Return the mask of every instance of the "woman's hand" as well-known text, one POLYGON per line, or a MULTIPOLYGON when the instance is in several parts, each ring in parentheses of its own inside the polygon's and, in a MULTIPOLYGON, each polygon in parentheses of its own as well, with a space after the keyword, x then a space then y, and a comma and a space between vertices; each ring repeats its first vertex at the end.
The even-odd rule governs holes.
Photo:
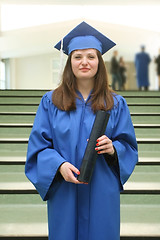
POLYGON ((79 170, 73 165, 72 164, 68 162, 65 162, 60 166, 59 171, 65 180, 65 181, 77 184, 82 184, 82 182, 78 181, 74 174, 73 173, 77 174, 78 175, 80 174, 79 170))
POLYGON ((98 154, 108 153, 109 155, 113 155, 115 151, 111 140, 105 135, 102 136, 97 139, 97 142, 95 150, 98 151, 98 154))

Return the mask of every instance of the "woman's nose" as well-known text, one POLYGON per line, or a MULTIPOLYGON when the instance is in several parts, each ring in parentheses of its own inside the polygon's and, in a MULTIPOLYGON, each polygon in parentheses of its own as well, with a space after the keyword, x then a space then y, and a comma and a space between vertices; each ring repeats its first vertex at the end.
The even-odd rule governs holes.
POLYGON ((82 60, 82 64, 85 65, 87 65, 88 62, 86 57, 85 56, 82 60))

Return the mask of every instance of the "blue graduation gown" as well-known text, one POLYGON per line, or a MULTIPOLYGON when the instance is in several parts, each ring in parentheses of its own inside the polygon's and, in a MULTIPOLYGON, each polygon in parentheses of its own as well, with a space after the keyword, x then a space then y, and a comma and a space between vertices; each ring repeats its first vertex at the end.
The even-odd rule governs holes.
POLYGON ((73 164, 79 169, 87 144, 95 117, 89 102, 85 102, 80 94, 81 99, 76 98, 76 103, 77 109, 69 112, 62 111, 53 105, 51 98, 52 92, 48 92, 43 96, 36 115, 32 131, 29 140, 25 170, 26 175, 36 188, 43 200, 47 200, 48 212, 49 236, 49 240, 120 240, 120 192, 123 188, 123 184, 127 181, 137 162, 137 145, 134 131, 128 107, 124 98, 117 95, 115 99, 115 104, 113 108, 110 112, 110 117, 105 134, 112 140, 117 152, 118 158, 119 166, 115 166, 109 167, 105 160, 103 154, 98 156, 92 178, 91 183, 87 185, 78 185, 71 183, 65 181, 57 170, 63 162, 67 161, 73 164))
POLYGON ((148 69, 149 64, 151 60, 149 55, 147 53, 143 52, 136 54, 135 60, 135 64, 137 77, 137 83, 138 87, 145 87, 149 86, 149 82, 148 69))

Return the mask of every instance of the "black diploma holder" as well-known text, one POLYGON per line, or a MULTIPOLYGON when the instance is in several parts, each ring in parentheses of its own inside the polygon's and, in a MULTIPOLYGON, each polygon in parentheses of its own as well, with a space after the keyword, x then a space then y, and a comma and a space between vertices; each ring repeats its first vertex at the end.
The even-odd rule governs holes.
POLYGON ((81 164, 80 171, 80 175, 77 176, 77 178, 80 182, 89 183, 91 179, 94 168, 96 162, 97 156, 98 155, 96 150, 95 149, 97 141, 97 139, 103 135, 104 135, 106 129, 110 114, 103 110, 98 110, 100 111, 97 111, 96 117, 93 125, 88 143, 85 151, 83 159, 81 164))

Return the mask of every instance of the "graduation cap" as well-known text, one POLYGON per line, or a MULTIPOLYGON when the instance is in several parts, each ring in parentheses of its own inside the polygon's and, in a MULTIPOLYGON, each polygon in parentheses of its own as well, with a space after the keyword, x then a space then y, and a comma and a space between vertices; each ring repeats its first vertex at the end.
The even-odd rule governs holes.
POLYGON ((69 55, 72 51, 80 49, 84 49, 93 48, 98 50, 102 55, 112 48, 112 47, 116 45, 116 44, 104 35, 91 26, 85 22, 84 21, 77 26, 71 31, 60 41, 54 46, 56 49, 61 50, 67 55, 69 55))

